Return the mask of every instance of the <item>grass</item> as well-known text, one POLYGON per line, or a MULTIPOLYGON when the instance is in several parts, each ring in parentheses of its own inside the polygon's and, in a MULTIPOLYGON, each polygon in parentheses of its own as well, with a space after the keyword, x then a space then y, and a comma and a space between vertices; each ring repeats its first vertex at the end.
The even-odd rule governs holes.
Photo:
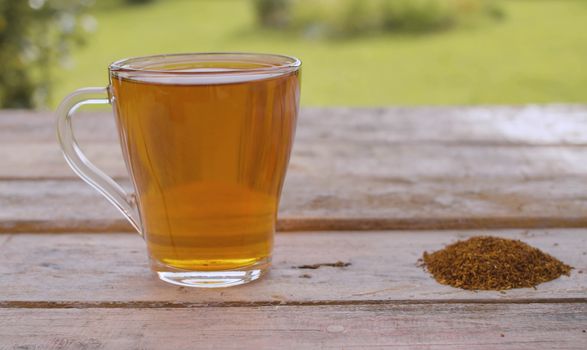
POLYGON ((54 104, 73 89, 85 86, 103 86, 107 84, 106 68, 109 63, 122 57, 162 53, 205 51, 259 51, 289 54, 301 58, 304 64, 302 103, 306 105, 380 105, 510 104, 564 102, 587 102, 587 2, 579 0, 505 1, 506 19, 501 22, 422 36, 386 35, 335 41, 316 41, 263 30, 256 27, 251 2, 243 0, 162 0, 149 5, 120 7, 106 11, 105 5, 95 9, 100 28, 90 39, 90 43, 75 54, 76 67, 60 74, 60 81, 54 94, 54 104))

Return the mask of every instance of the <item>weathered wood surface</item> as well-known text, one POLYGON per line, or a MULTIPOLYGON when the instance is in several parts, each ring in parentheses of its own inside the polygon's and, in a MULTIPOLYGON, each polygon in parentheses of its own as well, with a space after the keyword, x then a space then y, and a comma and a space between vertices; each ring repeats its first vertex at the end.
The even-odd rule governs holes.
POLYGON ((167 285, 152 276, 148 266, 145 246, 140 237, 133 234, 24 234, 0 235, 2 262, 0 268, 0 306, 36 306, 59 305, 63 307, 122 305, 135 302, 137 308, 152 305, 239 305, 338 303, 401 301, 406 302, 435 302, 467 300, 505 302, 573 300, 587 301, 587 231, 583 230, 516 230, 512 231, 400 232, 313 232, 277 235, 274 265, 269 275, 260 282, 237 288, 219 290, 195 290, 167 285), (517 289, 504 292, 472 292, 439 285, 417 263, 424 251, 433 251, 457 240, 479 234, 487 234, 521 239, 548 252, 575 267, 571 275, 539 286, 535 289, 517 289), (334 263, 338 261, 351 263, 345 268, 323 267, 316 269, 302 269, 297 267, 321 263, 334 263))
POLYGON ((584 331, 587 320, 587 304, 533 304, 523 305, 477 304, 403 305, 392 304, 372 305, 345 305, 293 307, 289 306, 220 308, 216 307, 181 309, 158 308, 128 309, 0 309, 0 336, 2 349, 171 349, 338 349, 385 349, 393 347, 419 349, 584 349, 587 342, 587 335, 584 331))
MULTIPOLYGON (((220 290, 199 290, 167 285, 154 278, 149 271, 144 244, 138 235, 119 232, 130 228, 107 202, 73 175, 62 159, 55 140, 52 117, 48 113, 0 112, 0 233, 0 300, 0 349, 94 349, 283 348, 287 349, 354 348, 478 349, 482 348, 525 349, 543 348, 584 349, 587 341, 587 158, 587 106, 558 106, 533 107, 369 109, 304 109, 280 211, 279 229, 303 231, 294 234, 278 233, 273 269, 265 279, 248 285, 220 290), (499 292, 470 292, 439 285, 417 264, 423 250, 433 251, 453 242, 479 233, 521 239, 576 267, 569 276, 536 287, 499 292), (298 266, 339 261, 352 264, 344 268, 325 267, 303 270, 298 266), (482 227, 524 229, 487 231, 482 227), (448 228, 467 228, 472 230, 438 231, 448 228), (355 230, 397 230, 359 232, 355 230)), ((82 147, 96 164, 128 186, 112 118, 106 111, 82 116, 76 126, 82 147)))
MULTIPOLYGON (((364 137, 371 141, 384 141, 413 143, 430 142, 455 144, 469 143, 473 145, 516 144, 547 145, 587 145, 587 105, 532 105, 518 107, 496 106, 463 107, 355 108, 303 108, 300 117, 298 133, 299 138, 336 138, 345 137, 351 140, 364 137)), ((3 142, 22 142, 22 136, 28 136, 37 141, 54 141, 55 135, 52 112, 0 111, 0 130, 3 142)), ((102 112, 91 112, 79 117, 76 126, 76 134, 81 139, 93 141, 116 140, 116 135, 112 133, 114 125, 110 112, 106 110, 102 112)))
MULTIPOLYGON (((299 129, 281 205, 280 230, 489 228, 516 227, 587 227, 587 106, 530 107, 374 109, 305 109, 300 118, 299 129)), ((49 114, 33 114, 21 112, 1 112, 0 117, 0 222, 0 232, 116 231, 131 230, 129 226, 105 200, 75 177, 62 158, 54 138, 53 119, 49 114)), ((112 116, 107 111, 80 116, 77 126, 80 142, 91 160, 123 183, 127 177, 121 157, 112 116)))
MULTIPOLYGON (((525 228, 570 227, 587 227, 587 178, 558 176, 548 179, 532 179, 516 182, 503 179, 482 180, 429 181, 399 182, 387 181, 366 183, 348 178, 332 179, 313 179, 313 186, 308 185, 308 179, 292 173, 288 178, 280 209, 278 231, 320 230, 426 229, 525 228)), ((131 227, 117 210, 86 184, 78 180, 21 180, 0 182, 0 232, 104 232, 131 231, 131 227)))

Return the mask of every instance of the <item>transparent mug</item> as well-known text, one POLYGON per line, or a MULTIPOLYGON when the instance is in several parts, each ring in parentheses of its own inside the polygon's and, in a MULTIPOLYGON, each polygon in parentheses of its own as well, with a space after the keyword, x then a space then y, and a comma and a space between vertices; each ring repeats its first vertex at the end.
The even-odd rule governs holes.
POLYGON ((77 90, 64 99, 57 111, 58 138, 67 162, 76 173, 117 207, 146 241, 152 269, 161 280, 178 285, 196 287, 220 287, 238 285, 258 279, 266 272, 270 264, 278 205, 295 132, 300 92, 300 60, 281 55, 234 53, 194 53, 140 57, 121 60, 109 65, 110 85, 106 88, 89 88, 77 90), (90 163, 81 151, 74 137, 71 117, 81 105, 112 103, 125 162, 135 192, 129 195, 114 181, 90 163))

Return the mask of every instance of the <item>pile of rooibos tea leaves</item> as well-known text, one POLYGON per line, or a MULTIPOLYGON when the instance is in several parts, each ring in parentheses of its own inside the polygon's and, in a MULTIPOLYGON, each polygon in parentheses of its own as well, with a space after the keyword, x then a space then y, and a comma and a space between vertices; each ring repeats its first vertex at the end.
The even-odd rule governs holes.
POLYGON ((563 275, 569 275, 572 268, 559 260, 521 241, 487 236, 479 236, 463 241, 459 241, 433 253, 424 252, 422 260, 425 267, 439 283, 468 290, 503 290, 515 288, 534 287, 541 283, 553 280, 563 275))

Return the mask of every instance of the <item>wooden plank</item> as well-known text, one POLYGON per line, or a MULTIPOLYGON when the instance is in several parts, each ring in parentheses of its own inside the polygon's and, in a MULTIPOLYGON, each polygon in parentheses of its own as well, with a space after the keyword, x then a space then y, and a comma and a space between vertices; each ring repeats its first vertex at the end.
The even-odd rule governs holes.
POLYGON ((560 349, 584 349, 587 337, 584 332, 587 322, 587 304, 530 304, 524 305, 488 304, 400 305, 385 304, 379 305, 243 307, 222 308, 162 309, 0 309, 0 349, 59 349, 63 348, 90 349, 191 349, 195 348, 218 349, 349 349, 380 349, 394 347, 417 349, 533 349, 537 348, 560 349))
MULTIPOLYGON (((526 228, 571 227, 587 227, 587 188, 584 176, 561 176, 554 178, 532 178, 516 180, 497 178, 483 180, 479 179, 465 179, 436 181, 432 179, 409 182, 380 180, 364 181, 353 177, 328 178, 314 177, 310 182, 303 176, 293 173, 288 178, 281 203, 278 229, 284 231, 319 230, 427 229, 526 228)), ((119 212, 95 191, 80 180, 39 180, 0 181, 0 232, 104 232, 131 231, 131 227, 119 212)))
MULTIPOLYGON (((300 140, 345 138, 351 140, 362 139, 400 143, 445 143, 464 142, 478 145, 507 144, 511 145, 524 144, 542 145, 579 144, 587 144, 587 105, 552 105, 502 106, 450 106, 398 108, 390 107, 381 108, 309 107, 302 108, 299 121, 298 136, 300 140)), ((21 143, 26 140, 55 142, 54 119, 53 112, 35 112, 19 110, 0 110, 0 143, 14 142, 21 143)), ((116 140, 113 118, 109 108, 96 112, 83 112, 76 119, 76 134, 82 140, 95 141, 104 140, 109 141, 116 140)))
MULTIPOLYGON (((532 106, 513 108, 507 107, 463 108, 449 107, 394 109, 311 108, 302 110, 292 160, 292 172, 327 175, 342 170, 359 176, 368 171, 374 177, 412 178, 421 176, 434 177, 462 177, 496 175, 531 175, 536 171, 553 175, 555 171, 584 172, 587 166, 576 159, 584 156, 587 145, 587 106, 553 106, 539 107, 532 106)), ((0 178, 75 177, 63 161, 57 146, 52 116, 48 113, 30 113, 5 111, 0 113, 0 172, 0 178)), ((120 154, 113 118, 108 112, 86 114, 75 124, 81 145, 95 163, 112 175, 118 177, 127 177, 120 154)))
POLYGON ((148 266, 145 247, 138 235, 124 234, 28 234, 0 235, 1 252, 0 267, 0 307, 118 307, 132 303, 137 307, 151 307, 155 305, 179 306, 220 305, 293 305, 368 302, 378 303, 392 300, 407 303, 429 301, 439 302, 478 301, 492 302, 587 301, 587 230, 486 231, 426 232, 365 232, 358 234, 351 232, 312 232, 277 235, 273 269, 265 279, 245 286, 218 290, 206 290, 177 287, 165 284, 151 275, 148 266), (479 292, 465 291, 437 284, 417 263, 423 252, 436 250, 451 242, 477 234, 488 234, 519 239, 546 251, 575 267, 570 277, 563 276, 557 280, 532 288, 511 290, 503 293, 493 291, 479 292), (298 266, 333 262, 347 262, 352 264, 345 268, 323 267, 316 269, 303 269, 298 266))
MULTIPOLYGON (((370 142, 366 140, 361 144, 344 141, 305 142, 301 140, 296 143, 290 164, 289 173, 305 177, 310 181, 330 176, 342 177, 349 176, 373 185, 386 181, 413 182, 422 179, 450 179, 500 177, 519 179, 531 177, 555 177, 559 175, 586 175, 587 166, 583 160, 587 153, 587 146, 499 146, 475 147, 468 144, 443 145, 427 144, 418 145, 408 144, 393 144, 370 142)), ((77 178, 67 165, 57 145, 33 141, 22 144, 2 144, 0 150, 0 179, 77 178)), ((128 178, 118 143, 108 142, 87 143, 82 146, 93 163, 110 175, 117 178, 128 178)))

